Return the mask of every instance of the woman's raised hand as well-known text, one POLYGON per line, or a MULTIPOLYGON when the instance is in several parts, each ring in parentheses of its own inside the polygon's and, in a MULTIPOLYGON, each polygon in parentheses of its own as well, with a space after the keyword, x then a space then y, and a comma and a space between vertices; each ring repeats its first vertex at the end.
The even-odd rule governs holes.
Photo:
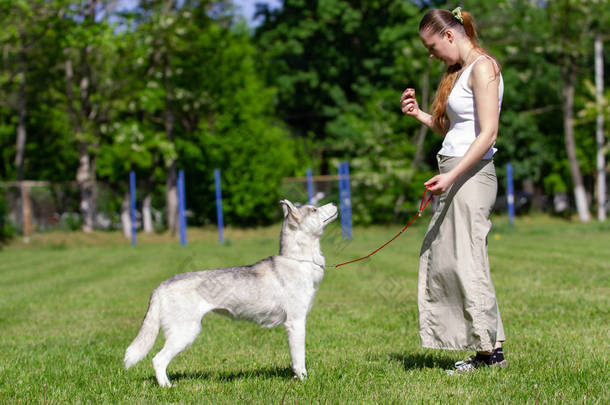
POLYGON ((407 88, 402 94, 401 99, 401 109, 403 113, 410 116, 417 117, 420 111, 415 95, 415 90, 411 88, 407 88))

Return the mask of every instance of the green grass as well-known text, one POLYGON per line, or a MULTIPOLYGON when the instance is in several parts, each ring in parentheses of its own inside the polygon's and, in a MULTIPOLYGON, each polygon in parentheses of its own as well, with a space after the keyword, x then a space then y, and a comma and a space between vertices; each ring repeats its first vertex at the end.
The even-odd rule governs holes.
MULTIPOLYGON (((138 248, 133 248, 117 234, 54 233, 35 236, 27 246, 18 240, 0 252, 0 403, 276 403, 302 403, 609 403, 609 368, 610 226, 606 224, 581 224, 541 217, 519 219, 514 229, 508 226, 505 218, 497 218, 489 240, 492 273, 508 338, 505 345, 510 367, 500 370, 481 370, 468 376, 447 376, 444 370, 471 353, 421 349, 417 332, 416 282, 418 254, 427 219, 416 221, 416 226, 367 261, 327 270, 308 320, 307 351, 308 381, 293 383, 284 329, 264 330, 250 323, 237 322, 212 314, 203 319, 203 330, 193 345, 171 363, 167 372, 176 387, 169 389, 157 387, 150 359, 164 342, 160 336, 151 354, 135 367, 125 372, 122 363, 125 348, 135 336, 147 307, 149 294, 159 282, 178 272, 250 263, 277 252, 279 227, 245 231, 227 229, 227 244, 219 246, 213 229, 189 230, 189 245, 183 247, 166 235, 140 236, 138 248)), ((363 256, 391 238, 401 226, 356 228, 351 244, 342 241, 338 224, 331 225, 322 244, 329 265, 363 256)))

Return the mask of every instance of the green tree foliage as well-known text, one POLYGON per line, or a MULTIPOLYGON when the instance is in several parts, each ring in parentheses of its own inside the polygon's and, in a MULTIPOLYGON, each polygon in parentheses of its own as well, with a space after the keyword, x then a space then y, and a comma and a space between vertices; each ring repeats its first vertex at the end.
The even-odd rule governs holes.
POLYGON ((25 119, 27 134, 24 164, 24 178, 33 179, 64 180, 72 178, 76 170, 76 152, 74 147, 69 146, 71 137, 70 124, 62 110, 64 99, 64 72, 60 67, 63 61, 61 44, 62 36, 61 22, 67 10, 66 1, 20 1, 2 0, 0 4, 0 22, 3 28, 0 37, 0 179, 8 180, 17 178, 15 162, 18 113, 19 82, 25 74, 25 108, 27 112, 25 119), (27 67, 22 74, 20 67, 24 61, 27 67), (24 60, 20 60, 20 52, 24 53, 24 60))
POLYGON ((518 115, 532 123, 526 123, 504 113, 503 120, 504 128, 514 127, 513 136, 505 141, 508 148, 515 138, 524 140, 515 152, 526 150, 510 157, 519 161, 522 168, 534 168, 534 171, 522 171, 518 173, 519 179, 530 179, 541 185, 547 193, 564 193, 574 188, 575 169, 583 174, 585 187, 590 190, 595 168, 595 151, 594 128, 577 125, 574 129, 574 156, 571 167, 566 150, 567 135, 564 143, 566 106, 566 90, 574 88, 576 95, 570 115, 583 108, 583 96, 587 97, 586 79, 593 77, 593 36, 608 30, 608 1, 563 0, 543 3, 523 1, 504 2, 500 9, 513 16, 508 33, 513 42, 503 46, 502 34, 493 39, 502 46, 515 77, 524 79, 509 83, 511 101, 521 105, 518 115), (527 151, 527 143, 533 151, 527 151))
MULTIPOLYGON (((136 170, 140 190, 161 194, 172 185, 171 170, 185 169, 187 185, 187 207, 194 215, 190 223, 204 224, 215 221, 213 169, 221 168, 226 222, 251 226, 277 219, 282 177, 304 174, 306 166, 321 174, 336 174, 338 162, 347 158, 351 165, 354 221, 361 223, 387 222, 410 216, 423 190, 422 184, 436 169, 435 155, 442 138, 421 131, 421 125, 399 112, 399 96, 406 87, 416 88, 420 105, 426 109, 445 67, 438 61, 428 61, 416 29, 427 7, 455 7, 443 1, 285 0, 278 10, 260 9, 263 23, 253 31, 232 16, 231 2, 210 0, 140 0, 127 10, 118 11, 115 1, 28 0, 18 1, 0 0, 0 148, 0 179, 16 180, 17 133, 24 116, 27 135, 23 162, 24 178, 43 180, 73 180, 85 155, 89 158, 90 177, 111 184, 120 194, 127 190, 127 171, 136 170)), ((502 181, 505 163, 513 161, 517 183, 531 184, 538 192, 565 193, 573 188, 564 140, 562 88, 567 65, 574 71, 576 153, 587 190, 591 190, 595 167, 594 104, 590 86, 593 76, 593 34, 608 38, 609 16, 607 0, 541 2, 526 0, 470 0, 462 5, 476 17, 482 42, 500 61, 505 84, 496 165, 502 181)), ((610 74, 606 56, 606 78, 610 74)))
POLYGON ((206 104, 200 107, 205 113, 201 118, 194 136, 187 137, 178 143, 178 148, 188 173, 201 173, 186 179, 192 198, 188 203, 200 216, 198 220, 203 223, 215 219, 213 168, 221 168, 224 212, 230 224, 255 225, 267 223, 279 216, 280 185, 283 178, 292 174, 303 164, 298 144, 291 138, 289 133, 275 117, 272 107, 274 92, 265 87, 255 68, 256 50, 250 42, 248 32, 244 29, 229 30, 213 25, 205 37, 201 37, 196 45, 200 57, 207 62, 201 69, 197 79, 207 98, 206 104))
POLYGON ((124 179, 128 170, 135 169, 151 182, 147 187, 152 188, 163 183, 168 174, 166 169, 173 164, 186 171, 187 206, 194 214, 194 223, 210 223, 215 217, 213 169, 220 168, 223 176, 224 213, 228 223, 247 225, 269 222, 276 217, 281 179, 294 173, 299 153, 288 133, 274 117, 272 106, 272 91, 264 87, 254 65, 255 51, 246 27, 234 26, 221 13, 217 20, 210 17, 209 7, 212 3, 185 2, 166 9, 167 3, 149 2, 130 16, 137 23, 135 31, 125 33, 121 43, 126 44, 119 53, 126 56, 117 68, 117 78, 122 71, 127 77, 127 90, 115 105, 121 119, 107 128, 109 139, 100 168, 109 177, 124 179), (168 117, 171 117, 171 135, 168 128, 168 117))
POLYGON ((311 157, 318 171, 335 171, 339 160, 348 158, 354 172, 353 187, 360 191, 353 195, 354 217, 356 222, 366 223, 392 220, 397 210, 403 212, 414 207, 414 201, 423 191, 422 180, 429 172, 418 172, 418 186, 410 187, 415 173, 410 163, 415 153, 414 139, 419 126, 414 120, 403 119, 399 106, 400 95, 405 87, 422 88, 427 56, 416 35, 421 11, 414 3, 402 1, 368 2, 340 0, 313 1, 285 0, 281 9, 265 12, 266 20, 256 32, 256 40, 264 52, 262 62, 267 78, 277 89, 278 113, 303 139, 314 145, 311 157), (406 204, 398 197, 407 192, 406 204))
MULTIPOLYGON (((496 165, 500 178, 504 177, 506 163, 513 162, 514 176, 517 183, 528 180, 541 185, 545 175, 555 168, 558 158, 565 156, 562 133, 561 106, 560 70, 557 64, 548 63, 545 58, 545 43, 543 39, 545 19, 544 10, 528 1, 509 1, 492 2, 468 2, 473 6, 469 9, 476 18, 482 42, 501 63, 504 82, 504 96, 497 145, 499 152, 495 157, 496 165)), ((501 194, 506 186, 500 183, 501 194)))
MULTIPOLYGON (((427 177, 426 167, 435 169, 434 152, 439 149, 439 137, 427 136, 425 147, 427 165, 410 174, 409 162, 413 157, 414 124, 399 116, 395 101, 404 87, 415 87, 422 102, 425 54, 417 35, 417 25, 425 10, 415 6, 452 8, 455 4, 434 1, 414 2, 366 2, 342 0, 305 2, 294 0, 285 0, 282 8, 274 11, 261 10, 267 21, 256 31, 256 39, 264 51, 268 81, 279 89, 278 102, 280 116, 306 139, 313 139, 312 156, 323 158, 318 163, 324 172, 324 163, 348 157, 354 166, 354 182, 360 187, 359 179, 366 179, 367 186, 378 185, 355 195, 355 219, 366 222, 390 219, 391 208, 401 202, 401 188, 408 188, 407 202, 417 195, 420 179, 412 176, 427 177)), ((527 0, 503 0, 495 2, 472 0, 463 5, 477 20, 481 42, 502 64, 505 89, 496 159, 500 179, 504 178, 506 162, 513 162, 518 190, 527 183, 529 191, 555 193, 571 188, 570 170, 564 142, 562 76, 566 63, 564 56, 579 51, 576 66, 578 72, 577 95, 584 90, 581 79, 592 75, 591 27, 608 27, 604 1, 535 2, 527 0), (567 5, 573 10, 567 25, 553 16, 557 8, 567 5), (578 34, 558 35, 564 25, 578 34)), ((594 144, 590 129, 577 128, 576 139, 578 153, 586 182, 593 176, 594 144)), ((430 86, 434 89, 444 67, 432 62, 430 86)), ((504 192, 504 181, 500 185, 500 193, 504 192)))

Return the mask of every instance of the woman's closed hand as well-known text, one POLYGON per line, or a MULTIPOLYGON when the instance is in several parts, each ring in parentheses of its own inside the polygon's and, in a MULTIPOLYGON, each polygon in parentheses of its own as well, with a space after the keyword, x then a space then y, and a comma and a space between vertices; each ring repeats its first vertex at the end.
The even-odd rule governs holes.
POLYGON ((419 113, 419 107, 415 95, 415 90, 411 88, 407 88, 402 94, 401 99, 401 109, 403 113, 410 116, 417 117, 419 113))
POLYGON ((443 173, 435 176, 423 184, 427 187, 425 188, 434 194, 434 195, 438 195, 442 194, 448 190, 455 180, 454 175, 450 172, 446 172, 448 173, 443 173))

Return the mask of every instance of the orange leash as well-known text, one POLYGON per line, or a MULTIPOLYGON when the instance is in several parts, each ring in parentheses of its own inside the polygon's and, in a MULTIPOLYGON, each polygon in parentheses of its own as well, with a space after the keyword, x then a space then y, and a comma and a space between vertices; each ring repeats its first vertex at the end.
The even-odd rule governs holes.
POLYGON ((421 201, 420 207, 417 213, 405 227, 391 239, 378 248, 367 255, 363 257, 357 259, 334 265, 326 267, 332 267, 337 268, 344 265, 360 261, 370 257, 382 249, 389 244, 399 236, 414 222, 416 218, 420 217, 425 207, 429 204, 433 197, 433 195, 430 196, 424 204, 424 202, 428 189, 427 187, 424 191, 421 201))

